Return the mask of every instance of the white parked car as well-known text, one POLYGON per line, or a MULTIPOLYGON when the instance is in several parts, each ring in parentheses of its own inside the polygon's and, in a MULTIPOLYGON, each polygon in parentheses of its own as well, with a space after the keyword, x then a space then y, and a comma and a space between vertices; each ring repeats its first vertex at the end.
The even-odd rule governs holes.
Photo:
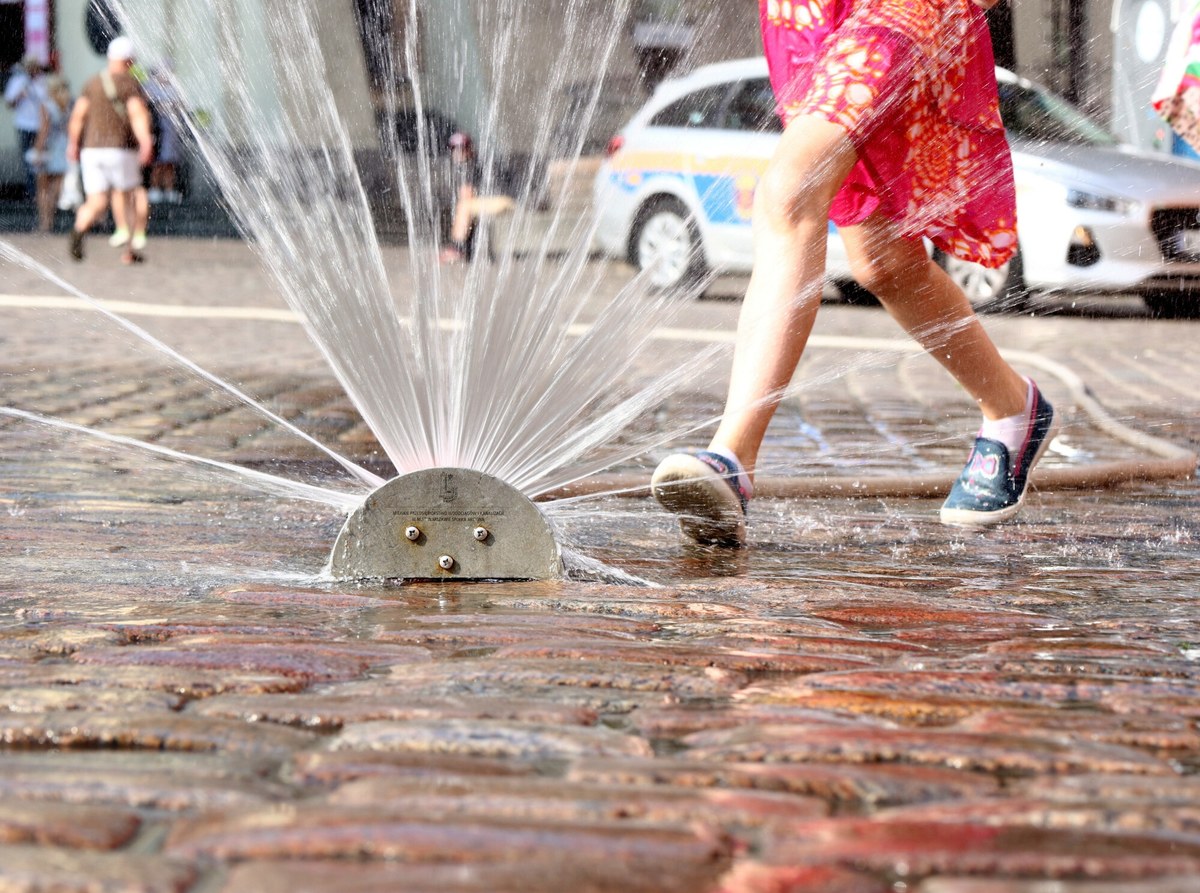
MULTIPOLYGON (((1019 253, 1006 267, 994 271, 938 254, 934 255, 978 307, 1018 306, 1028 290, 1140 294, 1154 314, 1166 316, 1200 316, 1200 164, 1122 145, 1064 100, 1036 84, 998 68, 1001 108, 1013 155, 1017 190, 1019 253)), ((686 288, 702 280, 709 271, 748 272, 752 262, 750 219, 753 193, 781 132, 763 58, 716 63, 664 83, 612 141, 593 187, 600 217, 597 248, 644 269, 659 288, 686 288)), ((826 275, 854 295, 844 247, 831 224, 826 275)))

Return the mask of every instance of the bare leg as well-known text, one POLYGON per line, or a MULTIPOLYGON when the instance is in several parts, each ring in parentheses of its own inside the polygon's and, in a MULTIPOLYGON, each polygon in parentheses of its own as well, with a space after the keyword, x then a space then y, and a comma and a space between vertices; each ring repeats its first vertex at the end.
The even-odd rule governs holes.
POLYGON ((148 192, 144 187, 139 186, 132 191, 131 196, 132 213, 131 226, 132 231, 144 235, 148 227, 148 221, 150 212, 148 192))
POLYGON ((76 232, 84 233, 92 227, 97 219, 107 210, 109 202, 109 192, 99 192, 87 195, 85 202, 77 210, 74 228, 76 232))
POLYGON ((735 452, 748 474, 753 475, 762 438, 801 357, 815 319, 823 287, 829 209, 833 199, 858 157, 842 128, 819 117, 804 116, 789 123, 756 193, 754 211, 754 268, 739 319, 731 377, 724 413, 711 445, 735 452))
POLYGON ((109 202, 109 191, 103 191, 88 194, 85 200, 76 211, 75 219, 69 241, 69 252, 71 257, 77 261, 82 261, 84 257, 84 241, 85 235, 99 217, 107 210, 109 202))
POLYGON ((132 216, 131 209, 131 191, 123 191, 113 190, 112 213, 115 228, 119 231, 129 231, 132 216))
POLYGON ((44 233, 50 232, 53 226, 55 209, 57 204, 57 194, 56 185, 61 185, 61 176, 50 174, 43 171, 38 173, 37 184, 37 202, 39 218, 39 230, 44 233))
POLYGON ((475 190, 470 184, 460 187, 455 207, 453 221, 449 237, 452 243, 464 244, 469 237, 474 220, 473 204, 475 199, 475 190))
POLYGON ((141 252, 145 247, 149 213, 149 202, 148 191, 140 185, 126 193, 126 220, 130 228, 129 239, 124 248, 121 259, 124 264, 141 263, 144 258, 141 252))
POLYGON ((900 236, 891 222, 877 214, 862 224, 840 230, 857 280, 876 295, 901 326, 947 369, 977 402, 986 418, 997 419, 1021 413, 1026 407, 1027 383, 1001 356, 963 293, 928 256, 921 239, 900 236))

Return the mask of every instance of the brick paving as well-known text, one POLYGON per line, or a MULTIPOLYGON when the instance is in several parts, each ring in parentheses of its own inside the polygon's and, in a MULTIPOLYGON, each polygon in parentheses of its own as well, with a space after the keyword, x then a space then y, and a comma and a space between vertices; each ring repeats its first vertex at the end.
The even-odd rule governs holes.
MULTIPOLYGON (((1191 480, 1034 494, 1020 523, 982 534, 941 528, 930 499, 760 501, 744 553, 684 548, 668 519, 642 500, 608 498, 547 507, 566 544, 657 586, 574 581, 549 584, 347 586, 318 578, 341 519, 318 506, 259 496, 206 474, 5 420, 0 427, 0 891, 673 891, 869 893, 1181 893, 1200 889, 1200 635, 1197 491, 1191 480)), ((334 472, 309 450, 139 349, 88 313, 7 307, 0 342, 2 402, 171 447, 323 480, 334 472)), ((969 404, 926 358, 815 347, 800 374, 813 383, 785 406, 765 453, 777 474, 953 472, 971 425, 969 404)), ((1200 447, 1200 366, 1192 348, 1200 323, 1149 321, 1134 301, 1108 300, 1091 316, 1048 298, 1035 316, 990 319, 997 340, 1075 369, 1114 416, 1184 446, 1200 447)), ((378 448, 298 327, 286 322, 146 317, 137 322, 359 461, 381 463, 378 448)), ((173 305, 281 308, 247 246, 226 241, 157 241, 144 268, 123 270, 97 239, 84 265, 65 265, 60 240, 15 240, 96 298, 173 305)), ((1060 465, 1137 457, 1136 449, 1096 431, 1053 378, 1043 382, 1068 416, 1060 465)), ((650 433, 719 408, 722 372, 685 390, 637 425, 650 433)), ((817 334, 896 338, 882 310, 827 305, 817 334)), ((729 328, 737 304, 713 298, 687 307, 687 325, 729 328)), ((55 296, 61 292, 36 276, 0 267, 0 295, 55 296)), ((636 374, 667 368, 693 348, 667 342, 636 374)), ((615 266, 591 301, 602 303, 629 275, 615 266)), ((403 288, 404 251, 388 249, 389 270, 403 288)))

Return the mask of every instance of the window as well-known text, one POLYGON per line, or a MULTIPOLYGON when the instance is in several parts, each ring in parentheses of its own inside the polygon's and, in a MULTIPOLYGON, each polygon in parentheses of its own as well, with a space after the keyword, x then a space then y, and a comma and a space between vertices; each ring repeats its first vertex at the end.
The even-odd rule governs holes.
POLYGON ((0 3, 0 83, 6 83, 11 73, 10 68, 21 61, 25 54, 24 9, 23 5, 7 4, 0 3))
POLYGON ((735 91, 727 109, 724 125, 728 129, 774 133, 782 132, 782 124, 776 112, 776 102, 774 93, 767 77, 743 82, 735 91))
POLYGON ((1001 83, 999 87, 1000 111, 1004 125, 1009 133, 1032 141, 1066 143, 1078 145, 1111 146, 1117 144, 1115 139, 1068 102, 1048 92, 1012 83, 1001 83))
POLYGON ((656 114, 650 122, 650 126, 669 127, 711 128, 719 126, 719 117, 725 97, 729 89, 728 85, 720 85, 695 91, 674 102, 656 114))
POLYGON ((85 28, 89 43, 94 51, 101 56, 105 55, 108 45, 114 37, 121 33, 120 22, 112 6, 108 0, 89 0, 86 11, 85 28))

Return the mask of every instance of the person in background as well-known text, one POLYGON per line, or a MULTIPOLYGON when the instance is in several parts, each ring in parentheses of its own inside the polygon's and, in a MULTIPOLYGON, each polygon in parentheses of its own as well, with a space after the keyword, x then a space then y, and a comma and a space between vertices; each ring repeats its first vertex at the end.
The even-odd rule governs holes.
POLYGON ((471 259, 475 250, 479 220, 486 217, 497 216, 511 211, 514 206, 513 198, 505 195, 479 195, 480 172, 472 140, 466 133, 456 132, 450 137, 449 144, 451 151, 451 177, 454 199, 452 215, 447 244, 441 251, 440 258, 443 263, 453 263, 471 259))
POLYGON ((140 261, 146 238, 144 229, 129 231, 129 222, 137 218, 133 203, 133 192, 141 186, 141 168, 152 163, 153 153, 150 112, 142 90, 130 73, 134 60, 134 46, 128 37, 118 35, 108 46, 106 68, 87 82, 75 104, 68 125, 68 160, 80 162, 86 200, 78 210, 69 241, 69 253, 73 259, 83 260, 85 234, 108 208, 111 201, 116 231, 110 242, 118 247, 126 247, 121 259, 128 264, 140 261))
POLYGON ((65 80, 57 75, 47 80, 48 97, 40 110, 40 127, 35 142, 38 165, 37 180, 37 201, 40 232, 47 233, 53 229, 54 219, 63 180, 68 168, 67 151, 68 138, 67 125, 71 110, 71 96, 69 86, 65 80))
POLYGON ((129 193, 129 199, 121 216, 116 215, 117 207, 114 203, 114 222, 116 227, 108 243, 116 248, 126 247, 122 257, 122 263, 141 263, 144 259, 143 252, 146 246, 150 208, 148 192, 146 185, 149 175, 149 168, 143 166, 140 183, 129 193))
POLYGON ((651 489, 661 505, 678 516, 683 533, 696 542, 738 546, 745 542, 745 520, 763 436, 798 366, 821 301, 828 221, 838 225, 857 281, 877 296, 896 321, 958 381, 984 416, 966 465, 939 512, 943 524, 985 526, 1009 519, 1020 509, 1031 472, 1058 430, 1054 410, 1032 381, 1021 376, 1001 357, 960 288, 928 257, 926 238, 949 254, 996 269, 1011 258, 1017 247, 1015 191, 1011 158, 1000 116, 993 54, 984 12, 995 0, 759 0, 762 37, 784 132, 756 191, 753 216, 754 266, 739 318, 732 368, 722 420, 706 451, 668 455, 654 472, 651 489))
POLYGON ((37 56, 29 55, 18 65, 14 66, 4 92, 5 103, 12 109, 19 147, 25 171, 25 181, 26 197, 32 200, 36 193, 36 172, 32 162, 35 156, 34 145, 41 123, 40 112, 46 97, 44 68, 37 56))
POLYGON ((1200 0, 1187 0, 1180 4, 1180 15, 1169 42, 1160 77, 1150 98, 1153 109, 1170 125, 1179 144, 1174 153, 1183 157, 1195 157, 1200 147, 1200 0))
POLYGON ((148 200, 150 204, 161 203, 178 204, 183 199, 177 187, 177 170, 181 155, 181 142, 175 119, 182 106, 179 96, 170 78, 170 63, 165 63, 152 69, 145 88, 153 119, 156 138, 155 157, 150 173, 148 200))

